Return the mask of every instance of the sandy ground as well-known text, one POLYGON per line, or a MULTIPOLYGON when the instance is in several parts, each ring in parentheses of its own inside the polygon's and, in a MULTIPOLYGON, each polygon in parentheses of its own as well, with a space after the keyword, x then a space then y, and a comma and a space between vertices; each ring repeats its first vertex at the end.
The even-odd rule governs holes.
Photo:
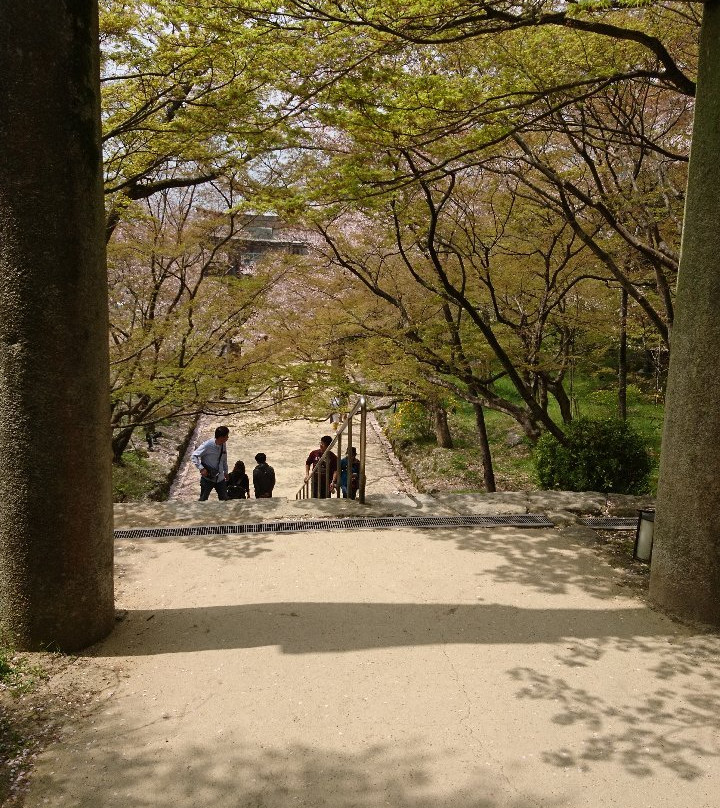
POLYGON ((63 739, 40 758, 27 806, 277 808, 304 806, 311 808, 528 808, 532 806, 714 808, 720 788, 720 643, 716 637, 693 634, 622 594, 611 573, 588 549, 583 530, 503 530, 411 530, 119 542, 118 555, 126 617, 85 663, 100 668, 107 683, 89 717, 67 728, 63 739))
MULTIPOLYGON (((79 692, 92 681, 96 693, 91 704, 39 758, 26 807, 141 808, 381 808, 590 808, 717 808, 720 789, 720 637, 687 629, 648 609, 619 585, 619 575, 592 551, 593 531, 577 525, 560 529, 400 529, 123 540, 117 542, 118 607, 127 612, 111 636, 85 654, 66 672, 79 692)), ((275 426, 257 433, 236 422, 230 444, 230 460, 264 450, 278 470, 279 490, 294 494, 308 449, 324 430, 316 424, 275 426)), ((194 474, 167 506, 117 506, 117 526, 263 518, 267 502, 197 503, 194 474)), ((433 499, 394 493, 401 485, 373 454, 371 484, 391 491, 370 496, 368 504, 272 501, 272 514, 358 509, 369 515, 403 511, 446 513, 471 508, 471 497, 433 499)))

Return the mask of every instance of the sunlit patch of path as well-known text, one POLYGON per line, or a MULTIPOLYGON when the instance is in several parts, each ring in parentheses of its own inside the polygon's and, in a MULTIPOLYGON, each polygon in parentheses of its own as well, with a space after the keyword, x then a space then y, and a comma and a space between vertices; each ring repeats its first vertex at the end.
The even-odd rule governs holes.
MULTIPOLYGON (((264 452, 276 474, 275 497, 293 498, 302 484, 306 459, 310 451, 318 447, 320 436, 333 433, 329 423, 301 419, 283 420, 270 414, 264 418, 255 413, 247 415, 237 415, 224 419, 204 416, 200 421, 190 448, 183 461, 170 493, 170 500, 188 501, 197 499, 199 494, 198 473, 188 459, 195 444, 213 436, 215 427, 222 423, 230 426, 231 434, 227 444, 229 468, 238 460, 244 461, 251 481, 254 456, 259 452, 264 452)), ((369 426, 367 433, 366 496, 401 492, 416 493, 415 489, 399 468, 398 459, 388 456, 392 451, 386 441, 381 441, 376 430, 369 426)), ((359 418, 353 421, 354 431, 354 444, 359 448, 359 418)))

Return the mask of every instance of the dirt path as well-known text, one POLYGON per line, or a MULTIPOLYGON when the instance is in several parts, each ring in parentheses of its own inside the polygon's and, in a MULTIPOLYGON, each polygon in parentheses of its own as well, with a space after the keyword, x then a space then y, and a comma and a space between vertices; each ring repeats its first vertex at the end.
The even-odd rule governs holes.
MULTIPOLYGON (((104 687, 89 713, 66 725, 62 738, 39 758, 26 808, 381 808, 716 808, 720 784, 720 640, 682 628, 622 592, 611 569, 593 555, 589 530, 462 529, 356 531, 118 541, 119 606, 129 611, 114 633, 77 664, 100 672, 104 687)), ((84 692, 77 668, 75 690, 84 692)))
MULTIPOLYGON (((720 784, 720 638, 682 627, 633 598, 617 572, 595 554, 593 531, 574 524, 563 529, 461 528, 358 530, 123 539, 117 541, 117 604, 124 614, 114 633, 67 668, 57 688, 82 695, 59 739, 39 757, 25 808, 518 808, 716 808, 720 784)), ((486 512, 495 499, 469 495, 420 496, 396 494, 400 484, 378 443, 370 442, 368 502, 262 500, 198 503, 195 471, 179 482, 174 502, 117 506, 118 526, 252 522, 301 512, 305 516, 353 511, 376 517, 407 510, 421 515, 486 512)), ((278 423, 256 429, 248 419, 236 419, 229 444, 230 461, 265 451, 278 473, 278 492, 293 496, 308 451, 327 428, 310 422, 278 423)), ((529 495, 519 495, 507 512, 525 513, 529 495)), ((201 439, 216 425, 202 424, 201 439)))
MULTIPOLYGON (((200 422, 194 439, 169 495, 172 501, 186 501, 197 500, 199 493, 198 475, 194 467, 188 460, 194 446, 213 436, 215 427, 223 423, 230 427, 231 433, 227 446, 230 469, 237 459, 244 461, 251 481, 255 453, 264 452, 276 473, 276 485, 274 496, 292 499, 302 485, 306 458, 311 450, 317 448, 321 435, 333 434, 328 421, 264 419, 254 415, 233 417, 222 422, 216 418, 203 417, 200 422)), ((386 441, 381 441, 381 435, 370 424, 367 432, 366 495, 396 493, 416 493, 415 488, 403 472, 386 441)), ((354 419, 354 444, 359 447, 358 434, 359 420, 354 419)))

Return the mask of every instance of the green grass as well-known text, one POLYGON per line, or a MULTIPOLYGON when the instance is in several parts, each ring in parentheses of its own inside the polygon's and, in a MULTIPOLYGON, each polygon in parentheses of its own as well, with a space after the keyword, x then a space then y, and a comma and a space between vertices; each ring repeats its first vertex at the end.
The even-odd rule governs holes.
POLYGON ((138 501, 143 499, 151 489, 158 484, 158 474, 156 466, 138 452, 131 451, 122 454, 123 465, 113 465, 113 502, 138 501))
MULTIPOLYGON (((390 437, 416 482, 423 490, 483 491, 484 487, 472 405, 458 400, 451 408, 449 423, 455 446, 452 450, 437 450, 434 440, 428 437, 419 440, 416 436, 421 430, 418 424, 410 425, 408 430, 390 431, 390 437)), ((539 487, 532 457, 532 446, 515 420, 505 414, 485 409, 486 425, 491 446, 496 483, 499 490, 516 490, 539 487)), ((638 386, 629 385, 627 400, 628 421, 647 442, 653 461, 653 470, 650 483, 652 494, 656 489, 663 415, 663 408, 652 393, 646 394, 638 386)), ((595 418, 617 417, 617 390, 611 386, 603 387, 596 376, 577 374, 573 385, 574 415, 595 418)), ((497 393, 520 404, 518 395, 504 378, 496 384, 497 393)), ((561 422, 559 408, 551 397, 550 414, 557 423, 561 422)))
POLYGON ((45 680, 48 676, 47 671, 41 666, 30 662, 27 657, 15 654, 7 648, 0 648, 0 687, 14 695, 18 695, 32 691, 40 681, 45 680))
POLYGON ((6 683, 14 671, 9 659, 10 653, 4 649, 0 649, 0 683, 6 683))

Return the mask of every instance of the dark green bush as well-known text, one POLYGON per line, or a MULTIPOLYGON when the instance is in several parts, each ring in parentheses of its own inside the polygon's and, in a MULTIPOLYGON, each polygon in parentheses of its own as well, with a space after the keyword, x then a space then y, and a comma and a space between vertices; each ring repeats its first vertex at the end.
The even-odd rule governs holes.
POLYGON ((566 427, 566 443, 562 444, 547 432, 539 440, 534 451, 534 462, 541 486, 546 489, 609 492, 625 494, 639 494, 647 491, 652 464, 646 444, 640 435, 628 424, 618 419, 602 419, 578 418, 566 427))

